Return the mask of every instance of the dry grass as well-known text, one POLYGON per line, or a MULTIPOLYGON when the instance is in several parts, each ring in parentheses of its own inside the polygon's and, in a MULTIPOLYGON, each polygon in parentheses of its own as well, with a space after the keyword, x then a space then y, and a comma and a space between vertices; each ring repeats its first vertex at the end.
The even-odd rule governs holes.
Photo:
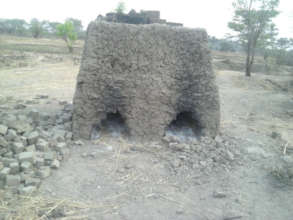
POLYGON ((62 220, 79 219, 89 219, 87 214, 91 210, 93 210, 95 214, 105 214, 111 212, 115 212, 118 208, 116 200, 128 195, 125 192, 111 197, 105 198, 99 203, 86 202, 74 201, 70 199, 66 199, 46 198, 38 194, 30 195, 26 196, 14 195, 7 196, 8 192, 0 191, 0 219, 9 220, 35 220, 58 219, 62 220))

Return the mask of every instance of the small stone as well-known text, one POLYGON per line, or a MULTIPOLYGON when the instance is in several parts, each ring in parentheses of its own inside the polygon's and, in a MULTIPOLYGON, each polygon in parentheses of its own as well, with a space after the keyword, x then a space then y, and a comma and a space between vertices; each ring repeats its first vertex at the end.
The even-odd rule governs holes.
POLYGON ((60 142, 59 144, 58 142, 55 148, 56 148, 56 151, 61 152, 62 150, 62 149, 66 148, 67 144, 64 142, 60 142))
POLYGON ((34 124, 38 124, 38 123, 40 120, 40 113, 37 111, 39 110, 33 109, 28 113, 28 117, 30 117, 34 123, 34 124))
POLYGON ((13 141, 18 137, 16 131, 12 129, 8 129, 7 135, 5 137, 7 141, 13 141))
POLYGON ((35 145, 31 145, 25 148, 27 149, 24 149, 28 152, 35 152, 36 150, 36 149, 35 145))
POLYGON ((37 95, 36 94, 35 99, 48 99, 49 96, 47 95, 37 95))
POLYGON ((213 197, 216 198, 225 198, 226 196, 226 194, 222 192, 215 191, 214 193, 213 191, 213 197))
POLYGON ((7 175, 6 178, 6 185, 9 187, 15 187, 20 185, 20 181, 21 179, 19 175, 7 175))
POLYGON ((21 187, 19 190, 19 194, 22 195, 29 195, 36 191, 37 188, 34 186, 27 186, 25 187, 21 187))
POLYGON ((45 165, 50 166, 55 157, 54 153, 52 152, 46 152, 48 153, 44 153, 43 156, 45 161, 45 165))
POLYGON ((43 166, 44 166, 45 162, 44 158, 37 157, 35 161, 35 164, 37 168, 39 168, 43 166))
POLYGON ((27 106, 23 104, 18 104, 14 106, 14 109, 20 110, 21 109, 25 109, 27 106))
POLYGON ((234 160, 234 156, 233 153, 231 153, 228 149, 227 151, 227 155, 229 160, 233 161, 234 160))
POLYGON ((12 151, 7 150, 6 153, 3 154, 4 157, 9 158, 13 158, 14 154, 12 151))
POLYGON ((36 144, 36 149, 39 151, 44 151, 42 152, 47 151, 48 151, 49 147, 49 143, 43 139, 39 139, 37 143, 36 144))
POLYGON ((66 132, 65 139, 70 140, 74 137, 73 136, 72 132, 66 132))
POLYGON ((14 142, 12 146, 12 149, 15 154, 18 154, 24 151, 24 145, 22 143, 14 142))
POLYGON ((34 186, 39 187, 41 183, 41 180, 38 178, 27 178, 25 181, 25 186, 34 186))
POLYGON ((85 144, 80 140, 78 140, 73 143, 76 145, 78 145, 81 146, 85 144))
POLYGON ((21 167, 20 165, 22 171, 27 171, 31 169, 32 167, 32 163, 28 161, 25 161, 21 163, 21 167))
POLYGON ((274 139, 281 138, 281 134, 277 132, 274 131, 271 133, 271 137, 274 139))
POLYGON ((0 172, 0 179, 3 179, 1 180, 6 179, 6 177, 10 172, 10 168, 6 167, 4 167, 0 172))
POLYGON ((12 158, 2 158, 2 164, 3 162, 4 166, 9 167, 9 166, 11 163, 18 162, 16 159, 12 158))
POLYGON ((27 138, 23 136, 21 136, 20 139, 21 143, 25 146, 27 146, 28 145, 27 138))
POLYGON ((42 166, 44 167, 39 167, 41 168, 37 171, 36 175, 37 173, 37 176, 43 179, 44 179, 50 176, 51 172, 51 171, 50 167, 46 166, 42 166))
POLYGON ((18 159, 20 162, 29 161, 29 162, 34 163, 35 156, 34 152, 23 152, 19 154, 18 155, 18 159))
POLYGON ((58 169, 60 167, 60 163, 56 158, 51 164, 51 168, 56 169, 58 169))
POLYGON ((7 134, 8 128, 8 127, 4 125, 0 125, 0 135, 4 135, 3 136, 7 134))
POLYGON ((15 174, 19 173, 19 164, 16 162, 12 162, 14 163, 10 163, 9 168, 10 166, 10 174, 15 174))
POLYGON ((176 160, 173 160, 172 165, 173 163, 173 167, 178 168, 176 167, 180 167, 181 163, 182 162, 178 159, 174 159, 176 160))
POLYGON ((5 148, 8 147, 8 143, 4 138, 0 136, 0 147, 1 147, 5 148))
POLYGON ((31 124, 25 121, 15 120, 17 121, 10 121, 8 125, 8 127, 13 129, 17 131, 17 133, 22 134, 26 132, 30 132, 32 129, 31 125, 29 125, 31 124))
POLYGON ((36 144, 38 140, 39 136, 39 133, 37 131, 33 131, 35 132, 31 132, 27 137, 28 143, 30 145, 36 144))
POLYGON ((64 142, 65 139, 64 139, 66 132, 66 131, 59 129, 55 129, 53 135, 53 139, 58 141, 59 142, 64 142))

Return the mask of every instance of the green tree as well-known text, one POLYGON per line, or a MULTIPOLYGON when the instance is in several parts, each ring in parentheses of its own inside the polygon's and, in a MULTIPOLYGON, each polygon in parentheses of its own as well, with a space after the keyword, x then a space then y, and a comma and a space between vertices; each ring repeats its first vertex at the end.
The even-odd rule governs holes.
POLYGON ((125 3, 122 1, 120 1, 117 6, 115 10, 115 12, 119 14, 123 14, 125 12, 126 8, 125 3))
POLYGON ((63 39, 65 41, 70 53, 73 53, 73 45, 76 39, 77 39, 77 35, 75 31, 74 32, 74 27, 72 22, 70 21, 66 21, 64 22, 66 23, 57 25, 57 35, 63 39))
POLYGON ((33 37, 35 38, 39 38, 41 35, 43 31, 43 23, 38 20, 39 19, 33 18, 30 23, 30 29, 33 37))
POLYGON ((276 9, 279 4, 279 0, 234 0, 233 5, 235 10, 233 20, 228 23, 228 27, 239 34, 237 36, 241 42, 245 49, 246 53, 246 66, 245 75, 249 77, 251 76, 251 71, 254 60, 256 48, 265 43, 265 38, 266 40, 269 32, 270 32, 273 25, 272 19, 280 13, 276 9))
POLYGON ((73 18, 69 18, 65 20, 68 21, 72 22, 73 26, 74 26, 74 30, 77 34, 78 38, 83 38, 85 35, 85 31, 83 29, 82 21, 78 19, 73 18))
POLYGON ((285 38, 281 38, 276 41, 274 52, 274 56, 278 65, 292 65, 293 63, 292 56, 293 40, 293 39, 285 38), (291 52, 290 50, 291 48, 291 52))
POLYGON ((25 20, 19 19, 0 19, 0 32, 3 33, 11 35, 24 36, 26 36, 27 32, 28 25, 25 20))

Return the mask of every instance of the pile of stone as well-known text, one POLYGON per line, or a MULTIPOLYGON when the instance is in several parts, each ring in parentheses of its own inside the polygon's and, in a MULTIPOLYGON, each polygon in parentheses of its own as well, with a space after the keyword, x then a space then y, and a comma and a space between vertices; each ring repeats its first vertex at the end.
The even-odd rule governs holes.
POLYGON ((65 105, 63 111, 58 115, 42 113, 33 109, 29 110, 25 104, 19 111, 19 104, 14 107, 15 110, 9 113, 0 113, 0 189, 10 189, 21 194, 28 194, 33 192, 40 186, 41 180, 50 176, 52 169, 58 169, 62 160, 68 152, 68 146, 72 139, 71 126, 71 105, 65 105))

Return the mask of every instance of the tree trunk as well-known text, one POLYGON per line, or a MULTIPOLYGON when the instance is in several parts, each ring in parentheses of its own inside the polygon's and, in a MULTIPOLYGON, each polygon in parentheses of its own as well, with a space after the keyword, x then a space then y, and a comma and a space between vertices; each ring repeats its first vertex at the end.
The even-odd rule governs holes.
POLYGON ((247 52, 246 63, 246 67, 245 76, 250 77, 251 75, 251 68, 252 64, 251 59, 251 42, 249 38, 247 45, 248 43, 247 48, 247 52))
POLYGON ((69 52, 72 53, 73 53, 73 47, 70 45, 68 45, 69 52))

